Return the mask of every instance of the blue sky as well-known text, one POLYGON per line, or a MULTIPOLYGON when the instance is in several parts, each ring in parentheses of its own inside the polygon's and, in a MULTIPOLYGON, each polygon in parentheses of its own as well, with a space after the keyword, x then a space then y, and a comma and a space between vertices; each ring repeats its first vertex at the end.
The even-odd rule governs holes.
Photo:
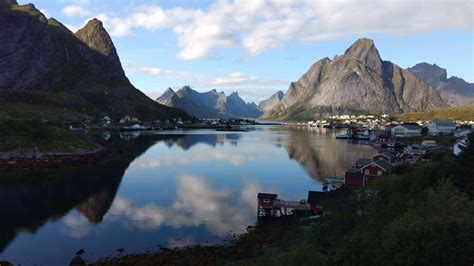
MULTIPOLYGON (((46 16, 58 19, 73 31, 83 26, 89 18, 98 17, 112 36, 127 75, 134 85, 152 98, 156 98, 168 87, 177 88, 188 84, 200 92, 212 89, 222 90, 226 92, 237 91, 246 101, 258 101, 269 96, 277 90, 286 90, 290 82, 296 80, 318 59, 342 54, 357 38, 366 37, 373 39, 383 59, 391 61, 405 68, 420 62, 434 63, 448 70, 448 76, 457 76, 474 83, 474 2, 466 0, 416 1, 397 0, 393 1, 370 1, 366 0, 342 1, 281 1, 273 2, 256 0, 246 1, 212 1, 182 0, 174 1, 130 0, 38 0, 33 2, 46 16)), ((29 1, 18 0, 21 5, 29 1)))

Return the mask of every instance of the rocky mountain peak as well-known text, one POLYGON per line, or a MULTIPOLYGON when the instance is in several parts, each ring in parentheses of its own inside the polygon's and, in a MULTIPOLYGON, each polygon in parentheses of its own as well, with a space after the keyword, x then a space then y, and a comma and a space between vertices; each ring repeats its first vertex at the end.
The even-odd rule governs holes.
POLYGON ((103 55, 115 55, 116 51, 114 45, 110 36, 105 29, 101 21, 95 18, 90 20, 89 20, 87 24, 81 29, 76 32, 75 36, 90 47, 92 49, 98 52, 103 55))
POLYGON ((373 69, 373 70, 377 70, 381 69, 382 61, 379 53, 372 39, 365 38, 361 38, 352 44, 345 52, 344 57, 347 58, 352 58, 356 59, 365 65, 373 69))
POLYGON ((436 87, 442 82, 446 81, 447 79, 447 73, 446 69, 440 67, 435 64, 431 64, 424 62, 423 62, 407 69, 419 78, 426 81, 427 82, 434 87, 436 87))

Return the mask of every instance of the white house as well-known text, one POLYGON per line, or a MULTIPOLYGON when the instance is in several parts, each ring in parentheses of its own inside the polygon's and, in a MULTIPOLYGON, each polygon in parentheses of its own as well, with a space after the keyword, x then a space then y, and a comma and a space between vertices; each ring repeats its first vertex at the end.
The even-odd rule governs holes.
POLYGON ((427 125, 428 130, 430 135, 449 134, 451 134, 455 132, 456 126, 455 122, 451 120, 431 120, 427 125))
POLYGON ((398 124, 400 125, 392 126, 391 129, 391 134, 392 136, 401 137, 420 136, 421 136, 421 129, 422 129, 419 125, 409 124, 398 124))
POLYGON ((468 141, 467 138, 463 138, 455 143, 453 147, 453 153, 456 157, 457 156, 461 153, 463 148, 464 148, 468 145, 468 141))

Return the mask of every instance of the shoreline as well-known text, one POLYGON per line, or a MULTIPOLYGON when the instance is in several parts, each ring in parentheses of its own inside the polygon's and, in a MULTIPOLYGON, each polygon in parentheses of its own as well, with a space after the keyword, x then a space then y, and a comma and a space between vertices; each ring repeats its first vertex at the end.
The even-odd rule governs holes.
POLYGON ((5 172, 37 171, 61 168, 95 164, 104 159, 107 155, 107 149, 101 148, 101 149, 85 151, 83 150, 75 152, 49 152, 45 153, 39 152, 6 152, 0 153, 0 173, 5 172))
MULTIPOLYGON (((87 264, 90 265, 104 266, 113 265, 217 265, 232 262, 237 262, 241 260, 254 258, 262 254, 264 249, 276 241, 280 240, 295 221, 294 219, 278 219, 267 223, 248 226, 246 232, 233 238, 221 244, 212 245, 208 246, 204 245, 195 245, 171 248, 160 247, 159 250, 147 253, 137 253, 101 258, 87 264)), ((83 261, 79 253, 73 260, 83 261)))

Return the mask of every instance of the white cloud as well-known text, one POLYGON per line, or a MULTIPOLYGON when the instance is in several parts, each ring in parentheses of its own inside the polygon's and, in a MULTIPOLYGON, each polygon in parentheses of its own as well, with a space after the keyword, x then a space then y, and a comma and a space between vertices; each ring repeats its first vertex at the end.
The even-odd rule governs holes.
MULTIPOLYGON (((176 228, 187 227, 192 227, 202 225, 206 226, 211 233, 218 236, 224 236, 233 233, 241 233, 245 231, 246 226, 253 224, 255 220, 255 216, 256 200, 255 196, 260 190, 256 184, 250 183, 245 183, 238 194, 234 194, 231 188, 215 188, 202 177, 190 175, 184 175, 176 177, 177 188, 176 193, 176 200, 169 206, 165 207, 154 204, 150 204, 141 206, 135 206, 133 202, 125 198, 117 197, 114 201, 108 214, 107 215, 108 219, 128 217, 136 227, 146 229, 159 229, 162 225, 171 226, 176 228)), ((187 241, 192 242, 191 238, 187 241)))
POLYGON ((446 1, 408 1, 404 0, 384 1, 355 0, 351 1, 318 1, 312 0, 290 1, 234 0, 236 1, 218 1, 210 5, 206 10, 183 8, 164 9, 157 5, 147 5, 138 7, 129 16, 122 18, 107 18, 106 24, 111 28, 114 35, 127 35, 137 28, 148 30, 171 29, 177 36, 177 44, 181 49, 177 56, 184 60, 198 59, 213 56, 219 48, 243 47, 249 54, 258 54, 267 49, 285 46, 285 42, 311 42, 348 36, 375 33, 402 35, 446 29, 456 29, 473 30, 473 2, 468 0, 446 1))
POLYGON ((67 6, 62 9, 62 13, 67 16, 72 17, 83 17, 87 16, 91 14, 92 13, 83 6, 77 5, 69 5, 71 6, 67 6))
POLYGON ((40 11, 45 17, 50 18, 51 16, 48 11, 44 9, 40 9, 40 11))
POLYGON ((124 61, 123 66, 127 72, 155 77, 163 77, 172 80, 184 80, 186 83, 195 88, 221 88, 225 86, 230 86, 234 87, 251 85, 252 86, 269 86, 286 85, 290 82, 284 80, 268 79, 254 76, 241 72, 233 72, 225 75, 217 76, 212 76, 205 74, 182 70, 163 69, 150 66, 139 65, 128 61, 124 61))

